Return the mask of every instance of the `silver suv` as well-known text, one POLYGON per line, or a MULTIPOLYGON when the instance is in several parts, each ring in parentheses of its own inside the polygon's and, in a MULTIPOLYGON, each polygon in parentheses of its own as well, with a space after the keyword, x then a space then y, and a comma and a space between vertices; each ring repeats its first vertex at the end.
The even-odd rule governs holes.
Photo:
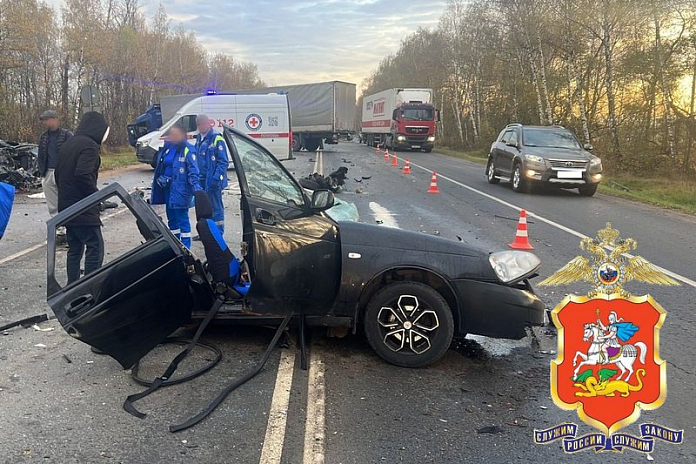
POLYGON ((494 184, 501 180, 510 181, 515 192, 525 192, 535 185, 547 185, 563 188, 578 188, 580 194, 584 196, 594 195, 601 180, 603 169, 601 159, 588 151, 593 148, 588 145, 582 146, 570 131, 561 126, 530 126, 519 124, 509 124, 500 134, 491 147, 486 170, 488 182, 494 184))

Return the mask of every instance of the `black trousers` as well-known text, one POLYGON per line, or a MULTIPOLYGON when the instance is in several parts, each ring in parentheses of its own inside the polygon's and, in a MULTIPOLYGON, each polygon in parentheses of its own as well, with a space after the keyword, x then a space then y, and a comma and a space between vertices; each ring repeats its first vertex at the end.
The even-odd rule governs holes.
POLYGON ((102 266, 104 255, 104 244, 100 226, 77 226, 73 227, 67 226, 66 231, 67 242, 69 247, 67 255, 67 266, 68 284, 77 281, 80 277, 80 268, 83 255, 85 255, 85 275, 90 274, 102 266))

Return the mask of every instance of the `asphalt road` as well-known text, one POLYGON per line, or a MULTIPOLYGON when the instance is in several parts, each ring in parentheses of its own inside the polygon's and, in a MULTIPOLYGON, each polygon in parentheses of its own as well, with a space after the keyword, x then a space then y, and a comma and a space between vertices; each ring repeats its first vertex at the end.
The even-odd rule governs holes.
MULTIPOLYGON (((532 444, 532 430, 568 421, 580 423, 580 433, 591 431, 573 413, 555 408, 549 396, 549 365, 556 342, 554 330, 535 329, 534 336, 514 342, 475 337, 455 345, 441 361, 426 369, 410 370, 388 365, 373 354, 362 335, 333 338, 316 329, 312 334, 309 372, 301 370, 295 348, 278 349, 258 378, 233 393, 207 421, 179 434, 168 433, 167 426, 195 413, 232 379, 254 364, 273 334, 269 329, 219 326, 211 328, 204 337, 224 350, 223 362, 211 372, 195 381, 161 390, 137 404, 149 416, 139 421, 121 410, 124 397, 141 390, 113 360, 95 355, 65 334, 54 320, 39 325, 50 332, 19 328, 0 334, 0 462, 79 462, 402 463, 502 463, 563 461, 602 462, 640 462, 647 457, 630 451, 620 455, 564 455, 558 443, 542 447, 532 444), (478 433, 491 425, 496 433, 478 433)), ((493 250, 506 248, 514 234, 519 206, 530 210, 530 236, 543 263, 542 276, 547 276, 579 253, 577 234, 593 235, 608 222, 639 242, 637 253, 682 278, 683 285, 676 289, 649 287, 649 291, 669 312, 661 337, 661 356, 668 360, 668 398, 662 409, 643 413, 641 420, 685 430, 685 444, 676 447, 659 442, 652 456, 657 463, 696 462, 696 392, 694 387, 696 358, 694 299, 694 234, 695 218, 601 195, 588 199, 567 191, 519 196, 506 185, 487 185, 481 165, 435 154, 398 153, 413 160, 413 174, 407 177, 362 145, 348 143, 328 148, 318 160, 316 153, 303 153, 285 164, 298 178, 320 168, 325 173, 347 165, 348 179, 340 198, 355 203, 363 220, 463 241, 493 250), (427 195, 431 169, 440 173, 440 195, 427 195)), ((0 324, 49 310, 45 302, 45 205, 39 200, 19 198, 6 236, 0 244, 0 324)), ((132 237, 126 215, 117 214, 104 220, 108 249, 123 253, 132 237)), ((153 170, 141 165, 103 178, 104 183, 119 181, 126 189, 146 188, 153 170)), ((174 355, 172 347, 161 347, 143 361, 143 375, 155 376, 174 355)), ((233 243, 239 232, 235 189, 225 196, 228 214, 227 242, 233 243)), ((538 288, 546 304, 552 308, 570 288, 538 288)), ((183 372, 205 361, 206 354, 198 351, 182 368, 183 372)))

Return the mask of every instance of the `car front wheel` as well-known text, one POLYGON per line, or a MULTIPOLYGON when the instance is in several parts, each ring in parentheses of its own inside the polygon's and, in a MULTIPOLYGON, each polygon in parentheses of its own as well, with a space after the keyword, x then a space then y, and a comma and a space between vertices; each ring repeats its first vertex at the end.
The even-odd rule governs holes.
POLYGON ((524 178, 521 164, 517 163, 514 168, 512 175, 511 181, 512 185, 512 189, 516 192, 523 193, 527 191, 527 182, 524 178))
POLYGON ((496 171, 496 170, 493 158, 490 158, 488 163, 487 170, 487 179, 490 184, 496 184, 500 181, 497 176, 496 171))
POLYGON ((589 197, 593 196, 596 192, 598 187, 598 184, 590 184, 579 188, 579 191, 580 195, 584 196, 589 197))
POLYGON ((452 340, 454 331, 454 320, 448 303, 438 292, 428 285, 416 282, 400 282, 390 284, 377 292, 369 302, 364 319, 364 329, 368 342, 377 354, 388 362, 399 366, 415 368, 426 366, 436 361, 446 353, 452 340))

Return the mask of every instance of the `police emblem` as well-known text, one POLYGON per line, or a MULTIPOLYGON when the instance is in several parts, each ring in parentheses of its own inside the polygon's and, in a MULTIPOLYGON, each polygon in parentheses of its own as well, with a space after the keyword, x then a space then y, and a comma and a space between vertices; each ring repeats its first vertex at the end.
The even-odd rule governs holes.
POLYGON ((256 131, 260 129, 262 125, 263 121, 260 115, 253 113, 248 115, 245 121, 246 125, 249 130, 256 131))
POLYGON ((551 397, 560 409, 576 411, 581 420, 601 432, 577 436, 577 425, 564 423, 546 430, 535 430, 534 441, 539 444, 547 444, 562 438, 564 451, 572 453, 591 448, 597 451, 621 451, 625 448, 647 453, 652 451, 655 439, 681 444, 684 432, 650 424, 640 425, 641 437, 617 432, 637 420, 642 410, 658 409, 666 399, 666 362, 659 356, 659 334, 667 312, 650 296, 632 296, 623 286, 631 280, 661 285, 680 285, 642 257, 626 254, 637 247, 636 240, 620 238, 620 233, 608 224, 594 237, 581 240, 580 248, 589 253, 590 257, 578 256, 539 285, 563 285, 583 280, 593 286, 586 296, 568 295, 554 309, 550 315, 558 331, 558 356, 551 363, 551 397))

